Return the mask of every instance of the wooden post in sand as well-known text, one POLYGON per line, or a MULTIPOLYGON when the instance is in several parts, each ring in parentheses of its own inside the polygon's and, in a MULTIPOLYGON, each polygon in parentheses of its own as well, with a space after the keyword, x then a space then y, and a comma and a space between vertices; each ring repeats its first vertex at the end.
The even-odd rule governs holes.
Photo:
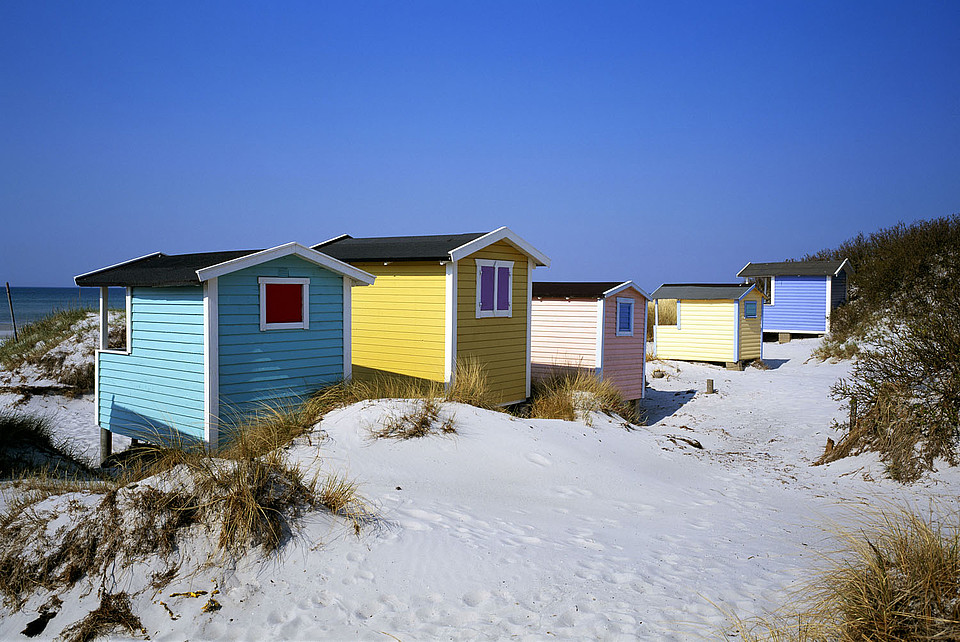
POLYGON ((852 431, 856 424, 857 420, 857 401, 856 397, 851 397, 850 401, 849 412, 850 412, 849 419, 849 427, 852 431))
POLYGON ((18 339, 18 335, 14 313, 12 301, 11 290, 9 283, 10 282, 6 282, 6 291, 11 320, 13 328, 14 340, 17 341, 18 339))
POLYGON ((706 394, 713 394, 714 392, 714 380, 712 379, 707 379, 706 382, 706 394))

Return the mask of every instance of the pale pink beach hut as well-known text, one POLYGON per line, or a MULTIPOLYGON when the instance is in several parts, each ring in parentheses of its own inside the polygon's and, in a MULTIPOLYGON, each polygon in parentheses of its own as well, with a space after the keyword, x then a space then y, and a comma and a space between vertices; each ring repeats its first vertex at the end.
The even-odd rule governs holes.
POLYGON ((621 282, 533 282, 532 287, 531 345, 531 372, 534 379, 543 378, 556 374, 580 370, 596 373, 600 378, 612 382, 627 400, 643 399, 645 392, 646 323, 648 294, 631 281, 621 282))

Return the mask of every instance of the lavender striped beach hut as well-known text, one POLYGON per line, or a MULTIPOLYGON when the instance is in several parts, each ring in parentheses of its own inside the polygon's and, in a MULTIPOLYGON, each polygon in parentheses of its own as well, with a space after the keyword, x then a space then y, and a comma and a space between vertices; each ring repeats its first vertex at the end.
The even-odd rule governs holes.
POLYGON ((764 263, 749 263, 738 273, 738 277, 756 282, 768 301, 764 306, 762 328, 764 333, 779 333, 783 335, 821 335, 830 331, 830 317, 833 310, 847 301, 847 291, 848 275, 853 274, 853 269, 848 259, 840 261, 795 261, 764 263))

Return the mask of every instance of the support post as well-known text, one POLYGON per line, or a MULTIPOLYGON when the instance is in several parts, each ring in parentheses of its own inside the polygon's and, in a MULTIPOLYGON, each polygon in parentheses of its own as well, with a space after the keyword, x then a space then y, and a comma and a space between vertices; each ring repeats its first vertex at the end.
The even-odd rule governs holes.
POLYGON ((100 451, 101 467, 112 454, 112 432, 106 429, 102 428, 100 430, 100 451))
POLYGON ((787 343, 791 341, 791 334, 789 333, 779 333, 778 338, 778 340, 780 344, 787 343))
POLYGON ((857 422, 857 401, 856 397, 851 397, 849 407, 849 427, 852 432, 857 422))
POLYGON ((712 394, 715 392, 714 387, 714 380, 712 379, 707 379, 706 382, 706 393, 708 394, 712 394))
POLYGON ((16 323, 12 301, 11 290, 9 283, 10 282, 6 282, 6 291, 11 320, 12 324, 14 337, 14 341, 18 341, 18 335, 16 323))

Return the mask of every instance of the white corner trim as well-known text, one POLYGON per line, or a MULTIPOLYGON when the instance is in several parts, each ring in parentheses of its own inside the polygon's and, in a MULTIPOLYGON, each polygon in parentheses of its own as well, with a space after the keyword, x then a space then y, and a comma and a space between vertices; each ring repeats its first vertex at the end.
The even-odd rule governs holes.
POLYGON ((626 281, 602 293, 602 297, 608 297, 619 293, 628 288, 632 288, 638 292, 648 300, 652 300, 650 295, 642 289, 633 281, 626 281))
MULTIPOLYGON (((75 276, 74 279, 75 280, 95 275, 102 272, 126 265, 131 264, 144 259, 162 256, 162 252, 154 252, 136 258, 124 261, 75 276)), ((79 286, 83 288, 88 286, 79 286)))
POLYGON ((645 398, 646 382, 646 354, 648 342, 647 332, 648 322, 648 302, 644 300, 643 305, 644 316, 643 321, 643 359, 641 365, 641 378, 642 382, 641 393, 641 399, 645 398))
POLYGON ((107 350, 109 347, 109 331, 108 318, 109 290, 107 286, 101 286, 99 289, 100 293, 99 300, 100 305, 99 310, 99 333, 98 346, 100 350, 107 350))
POLYGON ((343 276, 342 320, 343 362, 343 379, 346 381, 352 379, 352 280, 343 276))
POLYGON ((507 318, 512 317, 513 301, 514 262, 488 259, 475 259, 476 267, 476 299, 475 304, 476 318, 500 317, 507 318), (494 297, 492 310, 481 310, 481 267, 494 267, 494 297), (502 267, 509 269, 510 285, 508 292, 508 307, 505 311, 498 309, 497 304, 499 297, 499 271, 502 267))
POLYGON ((734 340, 733 361, 735 362, 739 361, 740 345, 740 328, 742 315, 741 313, 742 303, 740 298, 739 298, 733 302, 735 315, 734 340))
POLYGON ((826 276, 826 300, 825 323, 825 331, 830 332, 830 327, 832 307, 832 276, 826 276))
POLYGON ((208 448, 216 450, 219 440, 219 355, 218 282, 217 278, 212 278, 203 283, 203 289, 204 347, 203 351, 204 369, 204 439, 208 448))
POLYGON ((551 259, 509 229, 504 226, 449 251, 451 260, 457 261, 470 255, 498 241, 505 240, 519 250, 532 258, 541 266, 549 267, 551 259))
POLYGON ((775 304, 776 277, 775 275, 771 276, 770 287, 770 306, 774 306, 775 304))
POLYGON ((628 297, 616 297, 615 336, 634 336, 636 309, 636 300, 628 297), (621 331, 620 326, 620 309, 621 305, 631 305, 631 310, 630 327, 629 331, 621 331))
POLYGON ((596 316, 597 320, 596 341, 595 357, 596 361, 595 366, 595 370, 598 377, 602 379, 603 374, 604 354, 604 321, 605 299, 600 298, 597 302, 597 309, 596 316))
POLYGON ((658 356, 657 355, 657 340, 658 336, 659 316, 659 299, 654 299, 654 314, 655 318, 654 323, 654 334, 653 338, 654 348, 654 357, 658 356))
POLYGON ((444 346, 444 380, 448 387, 453 385, 456 374, 456 354, 457 308, 457 285, 458 271, 456 262, 445 262, 445 323, 444 346))
POLYGON ((94 377, 94 423, 102 428, 100 425, 100 387, 99 383, 100 367, 100 350, 95 350, 94 355, 94 364, 95 368, 94 377))
POLYGON ((373 275, 320 252, 294 242, 282 245, 250 254, 211 266, 199 269, 196 272, 201 282, 285 256, 295 255, 307 261, 325 268, 340 275, 347 276, 363 285, 371 285, 375 279, 373 275))
POLYGON ((533 271, 536 266, 535 262, 532 258, 528 258, 527 265, 527 271, 526 322, 526 348, 525 371, 525 390, 526 398, 530 399, 531 393, 532 374, 531 371, 532 347, 532 295, 533 271))
POLYGON ((310 279, 298 277, 259 277, 259 305, 260 331, 294 329, 309 329, 310 313, 310 279), (266 288, 267 284, 282 284, 301 285, 302 289, 301 298, 302 307, 301 314, 302 322, 272 323, 266 323, 266 288))

